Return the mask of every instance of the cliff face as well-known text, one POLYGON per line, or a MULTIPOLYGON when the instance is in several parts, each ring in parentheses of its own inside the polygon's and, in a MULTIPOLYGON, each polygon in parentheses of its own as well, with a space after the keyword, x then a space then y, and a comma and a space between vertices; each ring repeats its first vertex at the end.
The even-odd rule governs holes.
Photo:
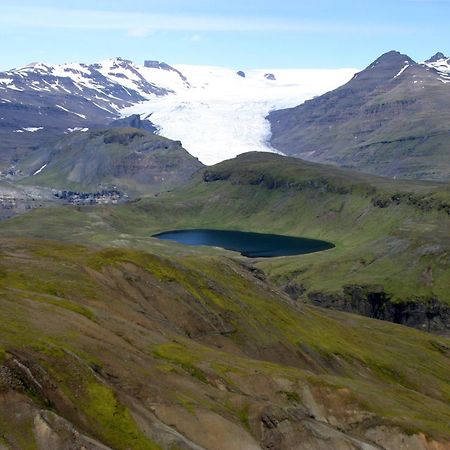
MULTIPOLYGON (((351 285, 345 287, 342 294, 330 294, 318 292, 312 292, 308 294, 308 299, 316 306, 360 314, 371 318, 388 321, 420 329, 424 331, 442 333, 450 335, 450 307, 435 298, 415 298, 410 300, 392 301, 388 293, 378 286, 365 286, 351 285)), ((293 293, 293 297, 297 296, 296 292, 290 284, 287 291, 293 293)))

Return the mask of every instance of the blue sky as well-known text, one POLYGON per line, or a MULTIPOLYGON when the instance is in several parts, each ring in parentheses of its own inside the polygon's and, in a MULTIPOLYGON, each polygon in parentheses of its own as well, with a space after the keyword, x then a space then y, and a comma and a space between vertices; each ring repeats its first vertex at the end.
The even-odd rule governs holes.
POLYGON ((251 68, 310 68, 365 67, 382 53, 394 49, 401 51, 420 61, 439 51, 450 53, 449 25, 450 0, 343 0, 134 0, 130 1, 116 0, 41 0, 1 0, 0 13, 0 70, 16 67, 35 61, 54 63, 69 62, 92 62, 114 56, 121 56, 141 63, 145 59, 155 59, 173 63, 210 64, 246 69, 251 68))

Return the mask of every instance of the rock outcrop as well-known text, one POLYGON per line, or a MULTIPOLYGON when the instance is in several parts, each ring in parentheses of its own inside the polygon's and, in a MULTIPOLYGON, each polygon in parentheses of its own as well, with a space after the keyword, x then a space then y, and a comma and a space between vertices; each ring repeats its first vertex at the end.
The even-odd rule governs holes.
MULTIPOLYGON (((343 311, 360 314, 375 319, 384 320, 430 332, 450 333, 450 307, 435 298, 417 298, 401 301, 393 301, 383 287, 377 286, 369 286, 349 285, 344 287, 342 294, 330 294, 318 292, 308 292, 308 298, 314 305, 326 308, 331 308, 343 311)), ((288 284, 288 292, 298 295, 292 286, 288 284)))

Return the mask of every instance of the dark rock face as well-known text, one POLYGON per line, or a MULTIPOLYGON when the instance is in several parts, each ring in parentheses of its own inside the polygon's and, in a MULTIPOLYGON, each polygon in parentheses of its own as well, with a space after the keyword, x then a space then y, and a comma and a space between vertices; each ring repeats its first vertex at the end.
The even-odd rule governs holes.
POLYGON ((331 192, 339 194, 348 194, 351 190, 346 186, 340 186, 333 183, 322 177, 300 181, 294 181, 273 175, 269 172, 262 172, 251 168, 240 171, 231 171, 228 169, 221 170, 218 166, 205 170, 203 177, 203 181, 207 183, 210 182, 230 180, 231 184, 236 185, 248 185, 265 187, 270 190, 280 189, 283 190, 295 190, 300 191, 306 189, 316 189, 325 192, 331 192))
POLYGON ((273 112, 268 116, 272 130, 271 144, 285 154, 316 162, 330 163, 386 176, 438 180, 450 180, 450 160, 444 156, 449 153, 450 119, 450 86, 448 73, 436 66, 417 63, 406 55, 391 51, 380 57, 346 84, 335 90, 308 101, 297 107, 273 112))
POLYGON ((302 284, 298 284, 293 282, 290 282, 284 286, 284 291, 294 300, 298 300, 306 291, 306 289, 302 284))
POLYGON ((395 205, 406 204, 418 209, 423 212, 428 212, 432 210, 442 211, 450 215, 450 203, 444 199, 431 196, 414 194, 409 193, 407 194, 397 193, 393 195, 376 194, 372 199, 373 206, 383 209, 395 205))
POLYGON ((276 78, 274 74, 272 73, 267 73, 263 76, 268 80, 272 81, 276 81, 276 78))
POLYGON ((180 77, 185 83, 189 84, 187 78, 179 71, 165 62, 161 62, 152 60, 146 60, 143 65, 147 68, 157 69, 164 70, 177 73, 180 77))
POLYGON ((142 120, 140 115, 136 114, 122 119, 118 119, 110 123, 109 126, 111 128, 119 128, 128 127, 132 128, 141 129, 155 134, 158 132, 158 128, 148 119, 142 120))
POLYGON ((329 294, 318 292, 312 292, 308 294, 308 298, 314 305, 326 308, 330 308, 359 314, 376 319, 388 321, 431 332, 450 332, 450 307, 435 298, 423 298, 400 302, 394 302, 381 286, 368 286, 350 285, 345 287, 342 294, 329 294))
POLYGON ((106 144, 119 144, 125 146, 129 145, 136 139, 145 137, 145 133, 141 131, 137 130, 131 130, 126 133, 107 133, 103 135, 103 142, 106 144))
POLYGON ((212 182, 229 180, 230 174, 225 174, 218 172, 206 170, 203 174, 203 181, 207 183, 212 182))
POLYGON ((246 76, 245 72, 241 71, 239 71, 238 70, 237 75, 243 78, 246 78, 246 76))
POLYGON ((164 63, 160 63, 159 61, 153 60, 147 60, 145 61, 144 62, 144 66, 148 68, 158 69, 162 69, 164 68, 162 67, 167 65, 164 63))

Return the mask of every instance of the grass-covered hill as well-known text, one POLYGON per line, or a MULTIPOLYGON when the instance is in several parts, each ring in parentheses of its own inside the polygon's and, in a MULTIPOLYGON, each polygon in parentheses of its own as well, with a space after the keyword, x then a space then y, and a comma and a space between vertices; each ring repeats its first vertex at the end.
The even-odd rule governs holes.
POLYGON ((190 178, 193 173, 203 166, 199 161, 184 150, 180 142, 172 141, 141 129, 119 127, 110 129, 71 133, 58 141, 41 147, 19 163, 18 168, 25 177, 21 181, 21 185, 42 186, 57 189, 92 192, 105 188, 116 187, 132 195, 139 193, 167 189, 180 184, 190 178))
POLYGON ((353 315, 296 304, 246 264, 222 255, 181 254, 165 257, 139 250, 87 246, 37 239, 1 239, 0 244, 0 448, 27 450, 87 448, 93 450, 214 449, 220 450, 269 449, 432 450, 450 448, 449 341, 417 330, 353 315))
POLYGON ((198 249, 157 241, 150 236, 154 233, 171 229, 192 228, 211 228, 278 233, 322 239, 335 243, 336 249, 314 254, 254 261, 278 285, 283 287, 295 298, 323 306, 356 312, 429 330, 445 332, 449 328, 450 280, 450 223, 449 216, 450 194, 448 184, 395 181, 271 154, 249 153, 232 160, 201 170, 187 187, 154 197, 146 197, 116 208, 89 208, 78 210, 70 208, 37 211, 1 224, 0 231, 1 236, 29 236, 152 249, 165 253, 225 253, 212 249, 198 249))

